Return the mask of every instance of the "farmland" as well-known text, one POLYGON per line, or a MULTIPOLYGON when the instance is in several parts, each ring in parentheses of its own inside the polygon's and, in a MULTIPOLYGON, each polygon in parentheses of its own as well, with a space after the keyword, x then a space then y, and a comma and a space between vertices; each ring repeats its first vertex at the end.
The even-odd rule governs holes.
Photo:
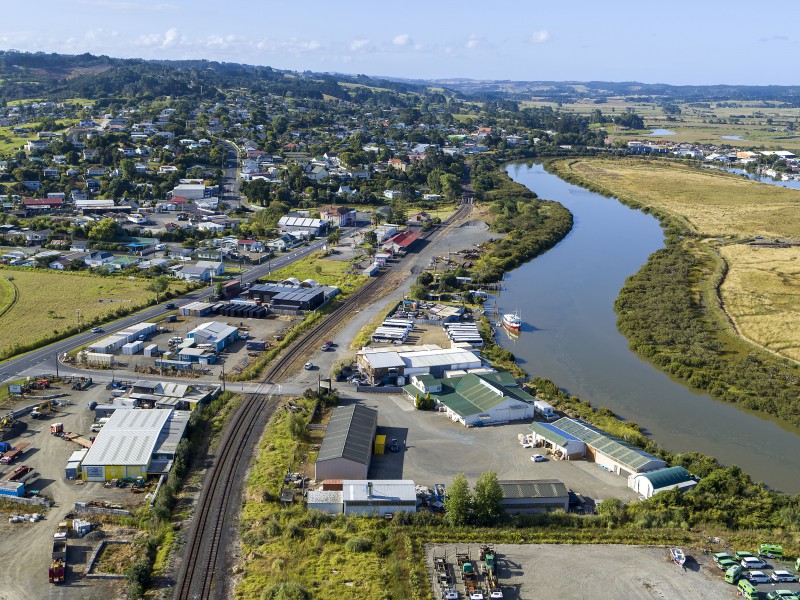
MULTIPOLYGON (((0 317, 0 329, 3 333, 0 343, 0 357, 10 356, 16 347, 21 348, 38 340, 57 337, 65 331, 77 327, 79 314, 83 329, 106 319, 145 305, 154 298, 153 293, 145 289, 148 284, 146 280, 95 276, 91 275, 30 270, 3 270, 0 274, 12 280, 18 295, 16 303, 0 317)), ((6 296, 0 291, 0 304, 6 296)), ((181 289, 179 284, 171 289, 181 289)))
POLYGON ((768 349, 796 360, 800 361, 800 310, 800 248, 756 248, 745 245, 734 245, 721 248, 721 254, 729 265, 728 273, 721 289, 722 296, 726 309, 733 319, 740 333, 748 339, 755 340, 768 349))
MULTIPOLYGON (((743 241, 758 235, 770 238, 800 238, 800 193, 794 190, 752 182, 740 177, 663 162, 627 160, 580 160, 557 163, 556 169, 564 175, 598 187, 628 203, 668 215, 671 221, 681 224, 683 229, 701 236, 724 237, 729 242, 743 241)), ((800 297, 797 292, 799 254, 796 248, 755 248, 735 243, 722 246, 717 250, 727 265, 727 273, 720 292, 725 308, 741 335, 760 346, 789 358, 800 359, 800 328, 796 326, 800 297)))

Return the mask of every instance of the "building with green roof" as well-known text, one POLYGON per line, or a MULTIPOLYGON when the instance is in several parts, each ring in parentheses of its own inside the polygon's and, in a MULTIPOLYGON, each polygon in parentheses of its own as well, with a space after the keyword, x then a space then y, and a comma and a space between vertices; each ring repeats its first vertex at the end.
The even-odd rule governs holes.
POLYGON ((453 420, 467 427, 480 426, 533 418, 535 398, 514 384, 510 385, 513 380, 500 373, 487 373, 485 374, 468 374, 463 376, 440 379, 412 376, 411 383, 403 388, 406 394, 413 399, 418 395, 430 394, 438 407, 443 407, 447 415, 453 420))
POLYGON ((564 417, 551 424, 561 437, 565 434, 585 443, 586 447, 586 456, 607 470, 618 474, 627 477, 634 473, 653 471, 667 467, 665 461, 626 442, 616 438, 601 430, 585 422, 564 417))
POLYGON ((646 499, 651 497, 655 494, 662 491, 677 489, 684 491, 694 488, 698 482, 683 467, 679 466, 675 466, 647 472, 634 474, 628 478, 628 486, 636 492, 646 499))

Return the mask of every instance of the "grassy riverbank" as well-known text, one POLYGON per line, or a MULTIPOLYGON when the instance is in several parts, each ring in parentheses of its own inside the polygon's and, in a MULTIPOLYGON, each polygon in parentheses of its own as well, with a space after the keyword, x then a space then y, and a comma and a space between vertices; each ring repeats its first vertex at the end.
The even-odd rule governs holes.
MULTIPOLYGON (((694 213, 675 217, 674 212, 681 202, 664 200, 652 205, 646 200, 652 193, 651 185, 661 185, 664 196, 672 197, 664 174, 677 173, 694 181, 705 174, 683 173, 691 168, 643 160, 643 165, 631 165, 632 161, 574 159, 549 164, 548 168, 567 180, 606 195, 617 197, 626 204, 654 212, 668 232, 665 248, 654 253, 640 271, 626 281, 615 304, 620 332, 628 337, 631 348, 671 374, 681 378, 693 387, 706 390, 715 397, 776 416, 796 425, 800 424, 800 368, 748 342, 736 334, 723 310, 733 308, 720 302, 720 287, 725 281, 728 291, 749 281, 736 275, 744 268, 742 261, 727 263, 720 253, 720 247, 731 258, 730 248, 707 236, 711 222, 698 231, 696 223, 706 223, 694 213), (639 187, 649 191, 640 198, 635 195, 635 189, 614 179, 614 173, 641 173, 639 187), (603 172, 596 180, 588 177, 603 172), (687 218, 696 224, 690 228, 687 218)), ((728 184, 729 176, 718 177, 712 174, 709 180, 701 179, 705 187, 728 184)), ((800 336, 795 330, 787 333, 779 340, 783 348, 795 343, 786 341, 786 336, 800 336)), ((733 306, 750 313, 752 305, 741 302, 733 306)), ((750 304, 759 290, 748 290, 750 304)), ((703 187, 698 187, 694 197, 703 198, 703 187)), ((737 234, 733 231, 727 231, 729 241, 737 234)), ((795 223, 787 225, 787 233, 795 227, 795 223)), ((795 209, 786 205, 783 209, 791 212, 795 209)), ((732 313, 733 320, 738 320, 739 315, 732 313)))

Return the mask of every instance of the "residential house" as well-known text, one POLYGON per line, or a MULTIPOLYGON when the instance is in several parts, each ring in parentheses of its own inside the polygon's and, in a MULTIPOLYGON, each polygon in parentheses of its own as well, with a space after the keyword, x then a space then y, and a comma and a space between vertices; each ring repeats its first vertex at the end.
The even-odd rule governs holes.
POLYGON ((307 174, 308 178, 313 181, 321 181, 329 177, 329 172, 325 167, 321 166, 314 166, 307 174))
POLYGON ((186 265, 175 271, 175 276, 186 281, 193 281, 206 282, 211 280, 211 270, 208 266, 186 265))
POLYGON ((48 237, 52 234, 52 230, 48 229, 37 231, 27 231, 24 233, 25 241, 26 245, 30 246, 42 244, 46 242, 48 237))
POLYGON ((402 159, 397 158, 393 158, 388 160, 388 167, 405 172, 408 165, 402 161, 402 159))
POLYGON ((259 253, 264 251, 264 245, 261 241, 257 240, 245 239, 238 239, 237 242, 237 246, 239 250, 248 252, 259 253))
POLYGON ((87 255, 84 259, 84 263, 89 267, 97 268, 114 261, 115 257, 111 252, 105 251, 95 251, 87 255))
POLYGON ((321 218, 330 222, 334 225, 342 227, 353 226, 356 224, 357 216, 357 210, 343 206, 330 205, 320 209, 321 218))
POLYGON ((216 277, 221 276, 225 273, 225 266, 223 262, 215 261, 198 261, 195 266, 209 269, 212 275, 216 277))

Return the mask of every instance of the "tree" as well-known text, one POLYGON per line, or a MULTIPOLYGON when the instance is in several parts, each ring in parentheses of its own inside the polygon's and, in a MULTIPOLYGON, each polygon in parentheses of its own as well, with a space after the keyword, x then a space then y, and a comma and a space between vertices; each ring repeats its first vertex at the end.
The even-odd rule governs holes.
POLYGON ((467 524, 470 519, 473 499, 468 482, 464 473, 458 473, 454 478, 451 484, 445 503, 446 518, 451 525, 460 526, 467 524))
POLYGON ((475 486, 473 506, 475 518, 478 524, 485 525, 494 525, 503 513, 501 502, 503 498, 503 493, 498 481, 496 473, 488 471, 481 474, 477 481, 475 486))
POLYGON ((413 299, 418 300, 426 300, 428 292, 428 288, 418 283, 414 283, 410 288, 408 296, 413 299))
POLYGON ((370 230, 365 233, 363 237, 364 243, 374 246, 378 241, 376 232, 374 230, 370 230))
POLYGON ((168 277, 164 276, 158 276, 153 279, 150 284, 146 289, 148 291, 153 291, 156 295, 156 302, 159 302, 160 295, 166 291, 169 287, 170 282, 168 277))
POLYGON ((89 240, 98 241, 112 242, 116 237, 117 224, 114 220, 115 219, 107 218, 93 225, 88 234, 89 240))

